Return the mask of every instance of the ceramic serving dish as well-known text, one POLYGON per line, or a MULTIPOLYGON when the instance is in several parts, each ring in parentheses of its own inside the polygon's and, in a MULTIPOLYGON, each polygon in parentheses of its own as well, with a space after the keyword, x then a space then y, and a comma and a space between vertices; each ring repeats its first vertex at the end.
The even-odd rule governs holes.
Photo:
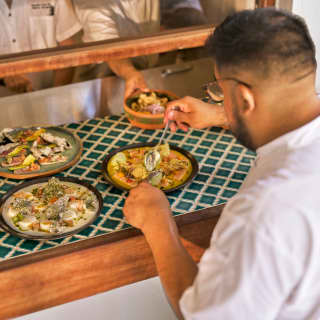
POLYGON ((86 189, 93 194, 96 203, 95 208, 86 219, 80 224, 62 231, 53 233, 45 232, 22 231, 14 225, 10 217, 10 205, 14 199, 14 195, 17 195, 22 192, 32 192, 29 190, 34 190, 46 184, 51 177, 43 177, 35 179, 23 183, 9 190, 0 200, 0 226, 6 231, 15 236, 22 238, 34 240, 50 240, 62 238, 75 234, 86 228, 96 220, 102 210, 103 200, 101 194, 97 189, 88 183, 75 178, 67 177, 59 177, 58 180, 67 185, 71 185, 80 188, 86 189))
MULTIPOLYGON (((128 119, 132 125, 144 129, 160 129, 164 127, 164 113, 156 114, 147 113, 139 112, 134 111, 131 107, 132 103, 137 101, 140 96, 136 94, 132 96, 127 98, 124 102, 124 110, 126 115, 128 119)), ((173 93, 169 91, 156 90, 152 90, 149 92, 154 92, 160 97, 167 97, 169 101, 175 100, 180 98, 173 93)))
MULTIPOLYGON (((112 157, 118 153, 125 151, 123 150, 128 150, 137 148, 146 147, 153 147, 157 144, 154 142, 148 142, 146 143, 141 143, 128 145, 117 149, 110 153, 103 159, 102 166, 102 171, 105 178, 110 184, 121 190, 128 191, 130 188, 125 187, 117 182, 117 181, 113 179, 108 169, 108 164, 110 160, 111 162, 112 157)), ((199 168, 198 163, 194 156, 189 152, 177 146, 173 145, 169 145, 171 150, 176 151, 181 154, 190 161, 191 165, 191 170, 186 180, 185 180, 180 184, 168 189, 162 190, 167 193, 174 191, 178 189, 182 188, 188 184, 194 179, 198 172, 199 168)))

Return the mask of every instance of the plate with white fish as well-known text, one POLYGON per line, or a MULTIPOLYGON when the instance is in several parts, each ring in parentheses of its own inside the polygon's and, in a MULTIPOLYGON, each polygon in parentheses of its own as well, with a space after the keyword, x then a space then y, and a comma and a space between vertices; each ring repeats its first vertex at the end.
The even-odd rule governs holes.
POLYGON ((87 227, 94 222, 101 212, 103 201, 102 197, 98 190, 88 183, 75 178, 63 177, 42 177, 22 183, 10 190, 0 201, 0 226, 6 231, 21 238, 36 240, 51 240, 66 237, 79 232, 87 227))
POLYGON ((79 159, 82 151, 82 145, 80 140, 72 133, 65 128, 57 127, 33 127, 29 128, 17 128, 15 129, 7 128, 0 131, 0 176, 16 179, 25 179, 54 174, 64 170, 76 163, 79 159))

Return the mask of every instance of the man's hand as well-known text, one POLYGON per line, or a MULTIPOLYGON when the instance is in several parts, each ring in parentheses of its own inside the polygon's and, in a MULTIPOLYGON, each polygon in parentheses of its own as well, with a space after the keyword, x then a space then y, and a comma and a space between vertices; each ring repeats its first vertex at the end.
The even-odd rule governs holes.
POLYGON ((183 293, 188 287, 192 285, 198 271, 197 266, 182 244, 179 236, 177 227, 171 213, 169 202, 163 192, 146 182, 142 182, 135 188, 130 191, 130 194, 125 203, 123 211, 129 223, 137 228, 142 230, 152 251, 153 255, 162 284, 165 290, 170 303, 177 315, 179 319, 184 319, 179 306, 179 301, 183 293))
POLYGON ((139 72, 134 72, 133 74, 126 79, 125 90, 124 98, 126 99, 137 91, 138 92, 144 91, 148 91, 149 90, 147 85, 142 74, 139 72))
POLYGON ((164 193, 147 182, 142 182, 135 188, 131 190, 123 209, 124 214, 128 222, 133 226, 139 229, 144 233, 151 233, 154 229, 163 227, 167 228, 173 221, 169 203, 164 193))
POLYGON ((227 119, 224 110, 223 106, 215 105, 206 103, 192 97, 187 96, 181 99, 170 102, 167 106, 166 110, 165 119, 165 123, 169 120, 175 121, 171 123, 170 128, 172 131, 176 131, 177 127, 187 132, 189 126, 193 128, 199 129, 203 129, 211 126, 215 126, 227 128, 227 119), (174 111, 175 106, 179 108, 179 111, 174 111))
POLYGON ((29 92, 33 91, 31 80, 24 75, 17 75, 13 76, 5 77, 4 80, 5 86, 9 89, 15 92, 20 93, 29 92))
POLYGON ((141 72, 138 71, 133 65, 130 59, 122 59, 120 60, 116 60, 108 61, 109 66, 114 73, 126 81, 125 88, 124 99, 126 99, 130 96, 136 91, 149 91, 148 87, 141 72))

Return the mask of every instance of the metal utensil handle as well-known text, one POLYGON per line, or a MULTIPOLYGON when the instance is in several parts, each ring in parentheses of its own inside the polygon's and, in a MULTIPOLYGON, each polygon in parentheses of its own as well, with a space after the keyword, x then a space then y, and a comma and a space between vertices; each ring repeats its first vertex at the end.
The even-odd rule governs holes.
POLYGON ((167 76, 182 72, 185 72, 193 69, 193 66, 191 65, 188 65, 184 66, 178 66, 171 68, 167 68, 161 71, 161 76, 163 77, 167 77, 167 76))
MULTIPOLYGON (((174 121, 172 120, 168 120, 168 121, 161 136, 159 141, 157 145, 161 145, 161 143, 167 131, 167 130, 172 122, 174 121)), ((175 106, 171 109, 175 111, 180 111, 180 108, 177 106, 175 106)))
POLYGON ((164 129, 159 141, 157 145, 161 145, 161 143, 164 137, 171 122, 171 120, 168 120, 168 121, 164 129))

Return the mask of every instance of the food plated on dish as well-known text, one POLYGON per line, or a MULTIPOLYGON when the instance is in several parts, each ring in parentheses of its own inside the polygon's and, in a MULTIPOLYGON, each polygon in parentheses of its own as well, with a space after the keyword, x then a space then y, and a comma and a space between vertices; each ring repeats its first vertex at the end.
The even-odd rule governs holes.
POLYGON ((127 116, 132 125, 142 128, 147 129, 159 129, 164 127, 164 122, 163 124, 165 110, 168 102, 178 99, 178 97, 173 93, 166 91, 156 90, 152 90, 148 92, 142 92, 126 99, 124 105, 124 109, 127 116))
POLYGON ((81 143, 67 129, 51 127, 47 128, 38 127, 36 128, 3 129, 0 133, 0 175, 15 178, 25 178, 37 176, 50 173, 54 173, 63 170, 74 163, 80 155, 81 149, 81 143), (49 171, 57 169, 59 170, 52 172, 49 171))
POLYGON ((100 212, 102 204, 101 195, 93 187, 73 178, 41 178, 33 183, 25 183, 20 186, 2 201, 1 212, 1 221, 3 228, 12 233, 21 237, 34 239, 59 238, 75 233, 92 223, 100 212))
POLYGON ((129 190, 138 185, 141 181, 146 180, 155 186, 166 192, 170 192, 182 187, 188 183, 194 178, 198 171, 198 165, 196 159, 188 152, 176 146, 170 146, 166 144, 158 146, 154 143, 142 143, 121 148, 113 152, 106 157, 103 162, 103 174, 110 183, 123 190, 129 190), (146 161, 146 155, 155 147, 157 146, 160 156, 156 161, 156 166, 150 170, 146 161))
POLYGON ((172 98, 165 94, 158 93, 153 91, 154 92, 145 92, 141 93, 131 102, 130 107, 133 111, 140 112, 150 114, 163 114, 165 111, 166 106, 168 102, 172 100, 172 98))

